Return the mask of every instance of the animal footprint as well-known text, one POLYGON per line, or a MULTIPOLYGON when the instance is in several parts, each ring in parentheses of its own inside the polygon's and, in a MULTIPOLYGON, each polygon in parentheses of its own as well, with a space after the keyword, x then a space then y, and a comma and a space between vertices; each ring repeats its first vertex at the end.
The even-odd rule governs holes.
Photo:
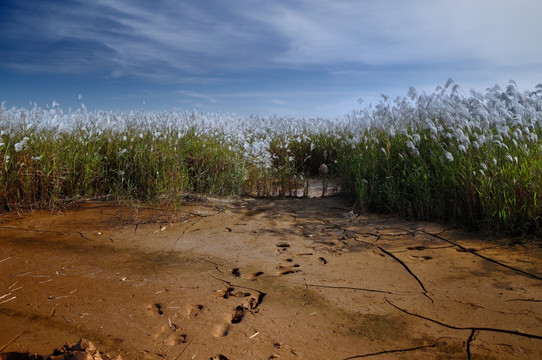
POLYGON ((294 264, 292 265, 285 266, 283 265, 277 265, 277 267, 276 267, 278 270, 289 269, 299 268, 301 266, 298 264, 294 264))
POLYGON ((408 250, 411 250, 422 251, 427 249, 427 247, 423 246, 417 246, 413 247, 407 247, 408 250))
POLYGON ((218 324, 214 329, 213 334, 214 337, 223 337, 227 335, 229 330, 229 323, 218 324))
POLYGON ((300 272, 300 270, 287 269, 279 271, 277 275, 286 275, 293 274, 299 272, 300 272))
POLYGON ((225 356, 221 354, 218 355, 209 359, 210 360, 227 360, 229 359, 225 356))
POLYGON ((248 279, 253 280, 258 277, 264 274, 264 272, 260 271, 253 273, 248 276, 248 279))
POLYGON ((411 255, 412 258, 416 258, 425 260, 429 260, 434 259, 430 256, 417 256, 411 255))
POLYGON ((278 265, 276 268, 279 270, 277 275, 286 275, 296 273, 301 271, 298 268, 301 266, 298 264, 294 264, 292 265, 285 266, 283 265, 278 265))
POLYGON ((231 321, 232 324, 240 323, 245 314, 245 309, 243 306, 239 305, 234 310, 232 314, 231 321))
POLYGON ((147 308, 149 311, 150 312, 154 313, 156 310, 156 312, 158 315, 162 315, 164 314, 162 310, 162 305, 158 303, 156 303, 152 305, 148 305, 147 308))
POLYGON ((186 343, 186 341, 187 335, 185 334, 178 335, 174 333, 173 333, 169 335, 164 342, 164 344, 168 346, 172 346, 184 343, 186 343))
POLYGON ((240 269, 238 268, 233 268, 232 270, 231 268, 231 273, 234 277, 239 278, 241 276, 240 273, 240 269))
POLYGON ((203 306, 198 304, 189 308, 188 309, 188 317, 190 318, 194 318, 198 316, 201 311, 204 307, 203 306))
POLYGON ((240 291, 234 292, 236 288, 231 287, 227 287, 221 291, 217 293, 217 297, 221 297, 222 298, 227 299, 231 297, 245 297, 250 296, 250 293, 248 293, 240 291))
POLYGON ((277 249, 275 251, 276 254, 279 255, 285 252, 290 246, 289 244, 285 242, 281 242, 276 244, 277 249))

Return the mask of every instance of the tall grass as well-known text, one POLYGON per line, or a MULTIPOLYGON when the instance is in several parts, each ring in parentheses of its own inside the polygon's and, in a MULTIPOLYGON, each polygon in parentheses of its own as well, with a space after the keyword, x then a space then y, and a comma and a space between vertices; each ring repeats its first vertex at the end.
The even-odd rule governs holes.
POLYGON ((540 234, 542 226, 542 207, 539 199, 542 188, 542 84, 531 92, 520 93, 512 81, 504 90, 496 86, 483 94, 472 91, 467 95, 450 80, 443 88, 437 88, 432 94, 418 93, 412 88, 406 97, 390 100, 384 96, 381 102, 338 118, 242 117, 232 114, 207 114, 177 111, 163 112, 89 112, 84 108, 66 112, 58 107, 0 108, 0 205, 6 209, 22 206, 53 207, 62 202, 105 196, 121 199, 153 200, 178 197, 186 193, 217 194, 288 195, 307 187, 309 177, 317 175, 320 164, 326 163, 344 193, 356 199, 359 207, 371 210, 394 213, 413 219, 436 219, 503 233, 540 234))
POLYGON ((406 217, 420 219, 436 219, 464 224, 476 228, 503 233, 540 233, 542 222, 542 207, 539 199, 542 189, 542 84, 535 92, 519 93, 512 82, 503 92, 498 86, 491 89, 484 95, 472 91, 469 97, 460 94, 461 89, 451 82, 431 95, 419 94, 412 88, 408 98, 398 98, 392 104, 386 98, 372 110, 365 109, 356 116, 368 122, 367 128, 352 139, 344 143, 336 171, 340 174, 343 190, 357 198, 361 206, 372 210, 396 213, 406 217))

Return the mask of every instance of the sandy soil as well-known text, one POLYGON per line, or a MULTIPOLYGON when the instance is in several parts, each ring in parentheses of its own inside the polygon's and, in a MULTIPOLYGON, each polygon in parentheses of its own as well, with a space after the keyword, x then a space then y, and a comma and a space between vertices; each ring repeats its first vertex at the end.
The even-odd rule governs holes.
POLYGON ((47 355, 64 343, 76 343, 82 336, 92 341, 104 354, 130 359, 353 359, 365 357, 379 359, 542 359, 542 248, 536 243, 515 244, 505 239, 484 238, 435 224, 403 221, 392 217, 350 213, 351 204, 339 197, 295 199, 211 199, 204 202, 186 202, 174 213, 109 203, 90 203, 60 212, 40 211, 0 215, 0 351, 5 359, 23 358, 22 353, 47 355))

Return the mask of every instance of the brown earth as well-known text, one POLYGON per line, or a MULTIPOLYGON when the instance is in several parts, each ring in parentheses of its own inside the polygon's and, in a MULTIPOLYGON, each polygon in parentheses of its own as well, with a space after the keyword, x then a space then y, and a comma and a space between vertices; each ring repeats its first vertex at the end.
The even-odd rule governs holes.
POLYGON ((542 359, 542 249, 537 242, 516 242, 467 233, 434 223, 410 222, 387 216, 351 213, 351 204, 339 197, 320 198, 254 199, 209 199, 205 201, 185 201, 179 210, 142 209, 132 205, 90 202, 69 210, 11 213, 0 215, 0 351, 5 359, 24 359, 23 353, 47 355, 64 343, 76 343, 81 337, 91 340, 102 353, 131 359, 225 359, 353 359, 360 358, 391 359, 542 359))

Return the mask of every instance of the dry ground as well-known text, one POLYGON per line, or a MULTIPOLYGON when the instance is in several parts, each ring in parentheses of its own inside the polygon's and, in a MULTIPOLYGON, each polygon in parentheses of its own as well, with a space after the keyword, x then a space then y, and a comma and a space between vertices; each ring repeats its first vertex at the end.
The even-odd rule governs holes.
POLYGON ((40 211, 0 215, 0 351, 15 360, 15 353, 36 353, 46 355, 66 342, 74 343, 84 336, 105 353, 127 359, 209 359, 221 355, 228 359, 352 359, 364 357, 378 359, 542 359, 542 248, 536 243, 513 244, 510 240, 487 238, 435 224, 403 221, 392 217, 349 213, 351 204, 339 197, 314 198, 213 200, 186 203, 174 213, 157 210, 137 210, 132 206, 107 203, 91 203, 59 212, 40 211))

